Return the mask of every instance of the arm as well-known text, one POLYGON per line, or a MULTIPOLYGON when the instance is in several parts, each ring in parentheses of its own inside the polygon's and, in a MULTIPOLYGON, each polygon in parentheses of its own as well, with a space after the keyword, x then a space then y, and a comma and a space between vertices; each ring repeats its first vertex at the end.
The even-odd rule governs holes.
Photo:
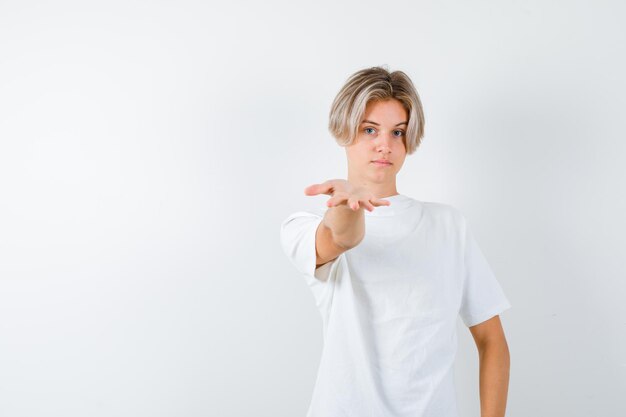
POLYGON ((363 209, 362 207, 355 211, 345 205, 338 205, 327 209, 321 224, 327 228, 331 233, 335 242, 344 247, 352 247, 357 245, 363 239, 365 232, 365 225, 363 209))
POLYGON ((479 365, 480 397, 481 417, 504 417, 506 408, 510 369, 510 356, 507 343, 499 316, 497 315, 492 318, 469 328, 475 341, 479 354, 479 365))
POLYGON ((305 195, 327 194, 332 196, 327 202, 328 208, 316 231, 316 268, 335 259, 344 252, 358 245, 365 235, 365 226, 364 209, 371 211, 376 207, 382 205, 390 205, 389 201, 376 198, 373 194, 363 187, 356 187, 345 180, 335 179, 319 184, 314 184, 305 188, 305 195))
POLYGON ((316 268, 336 258, 344 252, 359 244, 364 237, 365 229, 363 207, 355 211, 344 205, 331 207, 327 210, 316 232, 316 268))

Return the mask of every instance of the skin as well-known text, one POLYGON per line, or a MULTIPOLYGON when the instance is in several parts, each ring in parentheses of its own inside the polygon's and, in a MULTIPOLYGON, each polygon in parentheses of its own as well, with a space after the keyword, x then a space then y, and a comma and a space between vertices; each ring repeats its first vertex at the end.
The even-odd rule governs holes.
MULTIPOLYGON (((397 195, 396 178, 406 158, 405 134, 407 125, 401 123, 408 122, 408 113, 397 99, 368 102, 355 142, 345 148, 348 164, 348 180, 336 179, 327 181, 321 184, 314 184, 304 189, 307 195, 327 194, 333 196, 327 201, 327 206, 336 208, 327 212, 328 223, 338 236, 343 234, 347 248, 358 244, 364 233, 364 224, 362 208, 372 211, 377 206, 390 204, 384 197, 397 195), (371 162, 378 159, 387 159, 392 163, 388 166, 381 166, 371 162), (345 231, 341 230, 343 224, 345 231)), ((481 417, 505 417, 510 367, 510 356, 507 343, 499 316, 497 315, 492 318, 469 328, 476 344, 479 355, 479 374, 481 417)))
POLYGON ((479 355, 479 384, 481 417, 505 417, 510 371, 510 355, 508 346, 499 316, 497 315, 492 318, 469 328, 477 347, 479 355))
MULTIPOLYGON (((326 241, 322 235, 332 236, 332 240, 339 248, 348 249, 357 245, 364 238, 365 228, 363 208, 373 211, 376 206, 392 204, 383 197, 397 195, 396 176, 403 164, 406 156, 405 140, 408 115, 401 102, 395 99, 370 101, 366 106, 363 118, 353 143, 345 148, 348 161, 348 180, 335 179, 319 184, 314 184, 305 188, 305 194, 311 196, 321 194, 332 195, 326 204, 330 208, 326 213, 320 226, 331 230, 317 230, 315 240, 326 241), (373 161, 380 160, 387 160, 390 164, 378 164, 373 161)), ((339 249, 326 251, 325 246, 323 251, 335 255, 339 253, 339 249)), ((324 260, 320 257, 320 263, 324 260)))
POLYGON ((356 212, 362 207, 372 212, 376 206, 391 204, 384 197, 397 195, 396 176, 402 167, 406 157, 406 129, 408 121, 408 113, 399 100, 393 99, 371 101, 367 104, 363 118, 353 143, 345 148, 348 165, 348 180, 338 179, 329 180, 320 184, 313 184, 305 188, 305 194, 311 196, 321 194, 325 194, 333 196, 327 202, 328 207, 346 206, 356 212), (382 165, 372 162, 381 159, 389 161, 391 165, 382 165))
POLYGON ((405 144, 408 113, 399 100, 392 99, 381 101, 371 101, 367 104, 362 122, 359 127, 358 133, 353 143, 345 148, 348 164, 348 183, 368 189, 377 199, 398 194, 396 183, 396 176, 402 167, 406 157, 406 148, 405 144), (392 163, 388 166, 382 166, 371 162, 378 159, 387 159, 392 163))

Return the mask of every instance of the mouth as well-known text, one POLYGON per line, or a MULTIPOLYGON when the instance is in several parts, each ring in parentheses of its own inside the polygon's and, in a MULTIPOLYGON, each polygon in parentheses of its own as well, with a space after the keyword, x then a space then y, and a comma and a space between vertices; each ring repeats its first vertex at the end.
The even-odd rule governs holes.
POLYGON ((386 160, 376 160, 371 162, 377 165, 392 165, 392 163, 390 161, 386 160))

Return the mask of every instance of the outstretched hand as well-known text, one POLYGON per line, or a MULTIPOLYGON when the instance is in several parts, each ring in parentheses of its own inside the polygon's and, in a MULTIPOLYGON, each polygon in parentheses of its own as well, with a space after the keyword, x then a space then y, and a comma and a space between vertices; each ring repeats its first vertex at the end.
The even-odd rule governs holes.
POLYGON ((322 194, 331 195, 331 198, 327 201, 326 206, 331 207, 345 205, 354 211, 359 210, 361 206, 371 212, 375 207, 384 205, 389 206, 391 203, 387 200, 376 198, 367 188, 354 186, 346 180, 340 179, 332 179, 320 184, 314 184, 309 186, 304 189, 305 195, 312 196, 322 194))

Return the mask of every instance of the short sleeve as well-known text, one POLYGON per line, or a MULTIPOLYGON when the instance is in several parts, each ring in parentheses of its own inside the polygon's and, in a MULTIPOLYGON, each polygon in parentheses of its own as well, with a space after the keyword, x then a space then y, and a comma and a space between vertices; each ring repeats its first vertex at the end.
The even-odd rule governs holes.
POLYGON ((497 315, 511 307, 510 303, 478 245, 464 218, 462 218, 462 233, 464 260, 463 270, 464 274, 464 280, 461 304, 459 314, 467 327, 477 325, 497 315))
POLYGON ((319 225, 323 219, 322 215, 301 211, 292 214, 281 223, 280 234, 281 245, 284 252, 298 271, 305 276, 310 283, 312 283, 311 278, 316 278, 316 282, 328 280, 328 273, 332 264, 336 262, 338 258, 316 269, 316 232, 319 225))

